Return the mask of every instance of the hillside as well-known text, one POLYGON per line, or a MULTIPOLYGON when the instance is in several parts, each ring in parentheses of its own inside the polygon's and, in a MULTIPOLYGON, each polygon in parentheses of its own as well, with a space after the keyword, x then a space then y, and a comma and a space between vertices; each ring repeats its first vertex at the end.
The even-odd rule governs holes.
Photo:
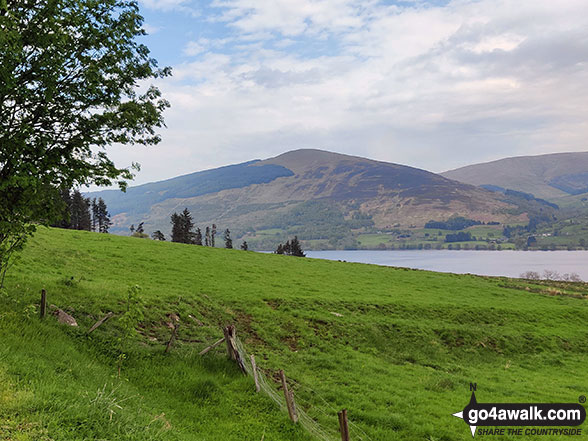
POLYGON ((221 231, 229 227, 237 239, 245 239, 258 248, 272 249, 289 235, 298 235, 310 247, 353 247, 357 245, 356 237, 361 232, 421 227, 431 219, 442 220, 458 215, 482 221, 523 222, 528 218, 526 209, 522 209, 518 202, 486 190, 459 183, 421 169, 317 150, 297 150, 263 161, 258 160, 188 175, 164 181, 130 188, 126 194, 113 190, 91 193, 91 197, 105 198, 114 222, 112 232, 126 234, 130 225, 144 222, 146 231, 151 232, 158 229, 168 234, 170 230, 170 215, 187 207, 192 212, 196 224, 202 226, 216 223, 221 231))
POLYGON ((298 404, 325 428, 333 441, 338 440, 336 411, 347 407, 357 440, 454 440, 470 438, 468 426, 451 415, 469 402, 469 382, 477 382, 479 402, 574 402, 588 390, 585 372, 588 349, 587 286, 583 284, 560 283, 548 285, 509 279, 446 274, 217 249, 84 232, 41 228, 9 273, 6 290, 0 294, 0 439, 47 441, 97 440, 218 441, 309 441, 317 439, 291 423, 271 400, 255 392, 252 378, 243 376, 221 346, 202 357, 197 353, 221 336, 220 326, 234 322, 248 352, 255 354, 260 368, 272 378, 285 368, 298 404), (126 310, 127 289, 136 283, 142 287, 140 296, 144 317, 126 345, 120 380, 117 376, 118 341, 124 329, 119 316, 126 310), (71 312, 81 326, 77 328, 58 324, 53 316, 38 320, 39 291, 47 288, 48 302, 71 312), (163 351, 170 334, 170 313, 179 315, 178 341, 167 356, 163 351), (93 322, 110 310, 118 314, 88 337, 85 332, 93 322))
POLYGON ((477 186, 490 185, 530 193, 539 198, 552 199, 588 192, 588 152, 574 152, 572 153, 561 153, 532 156, 513 157, 485 163, 471 165, 442 173, 444 177, 477 186))

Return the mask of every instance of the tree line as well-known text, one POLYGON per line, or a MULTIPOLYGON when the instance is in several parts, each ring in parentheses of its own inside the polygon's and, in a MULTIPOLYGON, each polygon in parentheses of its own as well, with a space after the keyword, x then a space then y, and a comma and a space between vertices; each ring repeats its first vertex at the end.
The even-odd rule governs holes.
MULTIPOLYGON (((217 232, 217 228, 216 223, 206 227, 203 233, 200 228, 195 226, 192 215, 186 207, 181 213, 174 212, 171 216, 170 221, 172 225, 171 241, 174 242, 205 246, 215 247, 215 243, 217 232)), ((224 231, 223 238, 225 248, 229 249, 233 249, 233 243, 230 231, 228 228, 224 231)), ((158 230, 152 234, 152 238, 156 240, 165 240, 165 237, 161 231, 158 230)), ((248 250, 248 244, 244 240, 240 248, 245 251, 248 250)))
POLYGON ((96 231, 100 233, 108 233, 109 229, 112 224, 106 203, 102 198, 92 199, 84 197, 78 189, 71 190, 69 189, 60 189, 60 196, 63 206, 61 220, 51 225, 59 228, 92 231, 96 231))

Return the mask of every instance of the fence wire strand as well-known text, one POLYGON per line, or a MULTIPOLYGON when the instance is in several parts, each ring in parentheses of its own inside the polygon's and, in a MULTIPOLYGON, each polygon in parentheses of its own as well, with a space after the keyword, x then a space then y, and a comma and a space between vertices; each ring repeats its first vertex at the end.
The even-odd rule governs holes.
MULTIPOLYGON (((332 407, 327 401, 312 389, 290 379, 295 386, 295 390, 297 394, 295 397, 296 407, 296 412, 298 416, 298 423, 313 436, 321 441, 336 441, 340 440, 340 436, 339 431, 332 428, 326 428, 313 418, 306 412, 320 413, 324 419, 333 421, 333 427, 338 427, 337 414, 337 410, 332 407), (319 398, 334 412, 331 416, 322 409, 299 395, 302 390, 307 390, 311 395, 319 398)), ((281 410, 287 412, 288 408, 283 393, 279 393, 275 386, 274 380, 270 378, 264 371, 257 367, 257 371, 258 383, 261 391, 277 404, 281 410)), ((239 338, 235 337, 234 342, 248 375, 253 377, 253 367, 251 363, 250 356, 239 338)), ((356 425, 349 422, 350 438, 354 441, 372 441, 368 435, 356 425)))

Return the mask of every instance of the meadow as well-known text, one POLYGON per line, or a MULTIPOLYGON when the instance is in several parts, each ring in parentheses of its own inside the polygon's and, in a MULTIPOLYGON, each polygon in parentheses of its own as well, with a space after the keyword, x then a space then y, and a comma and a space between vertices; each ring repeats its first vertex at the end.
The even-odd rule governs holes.
MULTIPOLYGON (((477 383, 479 402, 575 402, 588 392, 586 369, 588 342, 588 286, 582 283, 544 282, 448 274, 210 248, 77 231, 40 228, 8 275, 0 301, 0 440, 189 440, 225 441, 238 440, 294 441, 315 439, 262 394, 256 394, 252 378, 243 376, 222 345, 202 357, 198 353, 223 335, 220 327, 233 322, 243 343, 270 379, 285 369, 299 406, 337 437, 337 411, 346 407, 358 440, 446 441, 471 439, 468 426, 450 415, 461 410, 469 400, 469 382, 477 383), (119 318, 128 307, 127 292, 135 284, 141 287, 138 306, 144 315, 130 339, 120 341, 125 327, 119 318), (59 324, 52 315, 39 320, 40 289, 47 289, 48 302, 73 314, 80 327, 59 324), (164 353, 174 319, 171 313, 180 317, 178 339, 168 354, 164 353), (110 310, 117 315, 89 336, 86 329, 110 310)), ((522 436, 494 436, 496 440, 526 439, 522 436)))

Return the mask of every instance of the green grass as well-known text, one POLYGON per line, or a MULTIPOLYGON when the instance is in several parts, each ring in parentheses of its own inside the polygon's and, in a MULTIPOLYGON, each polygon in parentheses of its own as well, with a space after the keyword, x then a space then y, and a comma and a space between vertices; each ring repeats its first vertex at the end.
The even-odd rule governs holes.
MULTIPOLYGON (((197 352, 221 336, 221 325, 235 322, 240 338, 270 376, 282 368, 298 385, 293 388, 300 405, 336 434, 338 408, 348 408, 350 420, 373 440, 464 440, 470 437, 466 424, 450 415, 468 404, 470 382, 477 382, 479 402, 574 402, 588 391, 586 368, 588 344, 587 286, 580 284, 534 284, 506 279, 447 274, 243 252, 63 230, 41 228, 7 278, 7 289, 0 297, 0 440, 259 440, 283 441, 312 440, 267 398, 254 392, 253 382, 227 360, 223 346, 201 358, 197 352), (88 338, 83 332, 106 311, 123 312, 128 286, 140 284, 146 313, 134 339, 126 345, 121 378, 117 377, 117 339, 121 331, 117 318, 109 321, 88 338), (51 317, 37 319, 39 290, 47 288, 49 302, 72 312, 81 328, 60 325, 51 317), (163 353, 170 331, 166 324, 170 312, 181 316, 180 339, 169 355, 163 353)), ((495 439, 526 439, 506 436, 495 439)))

